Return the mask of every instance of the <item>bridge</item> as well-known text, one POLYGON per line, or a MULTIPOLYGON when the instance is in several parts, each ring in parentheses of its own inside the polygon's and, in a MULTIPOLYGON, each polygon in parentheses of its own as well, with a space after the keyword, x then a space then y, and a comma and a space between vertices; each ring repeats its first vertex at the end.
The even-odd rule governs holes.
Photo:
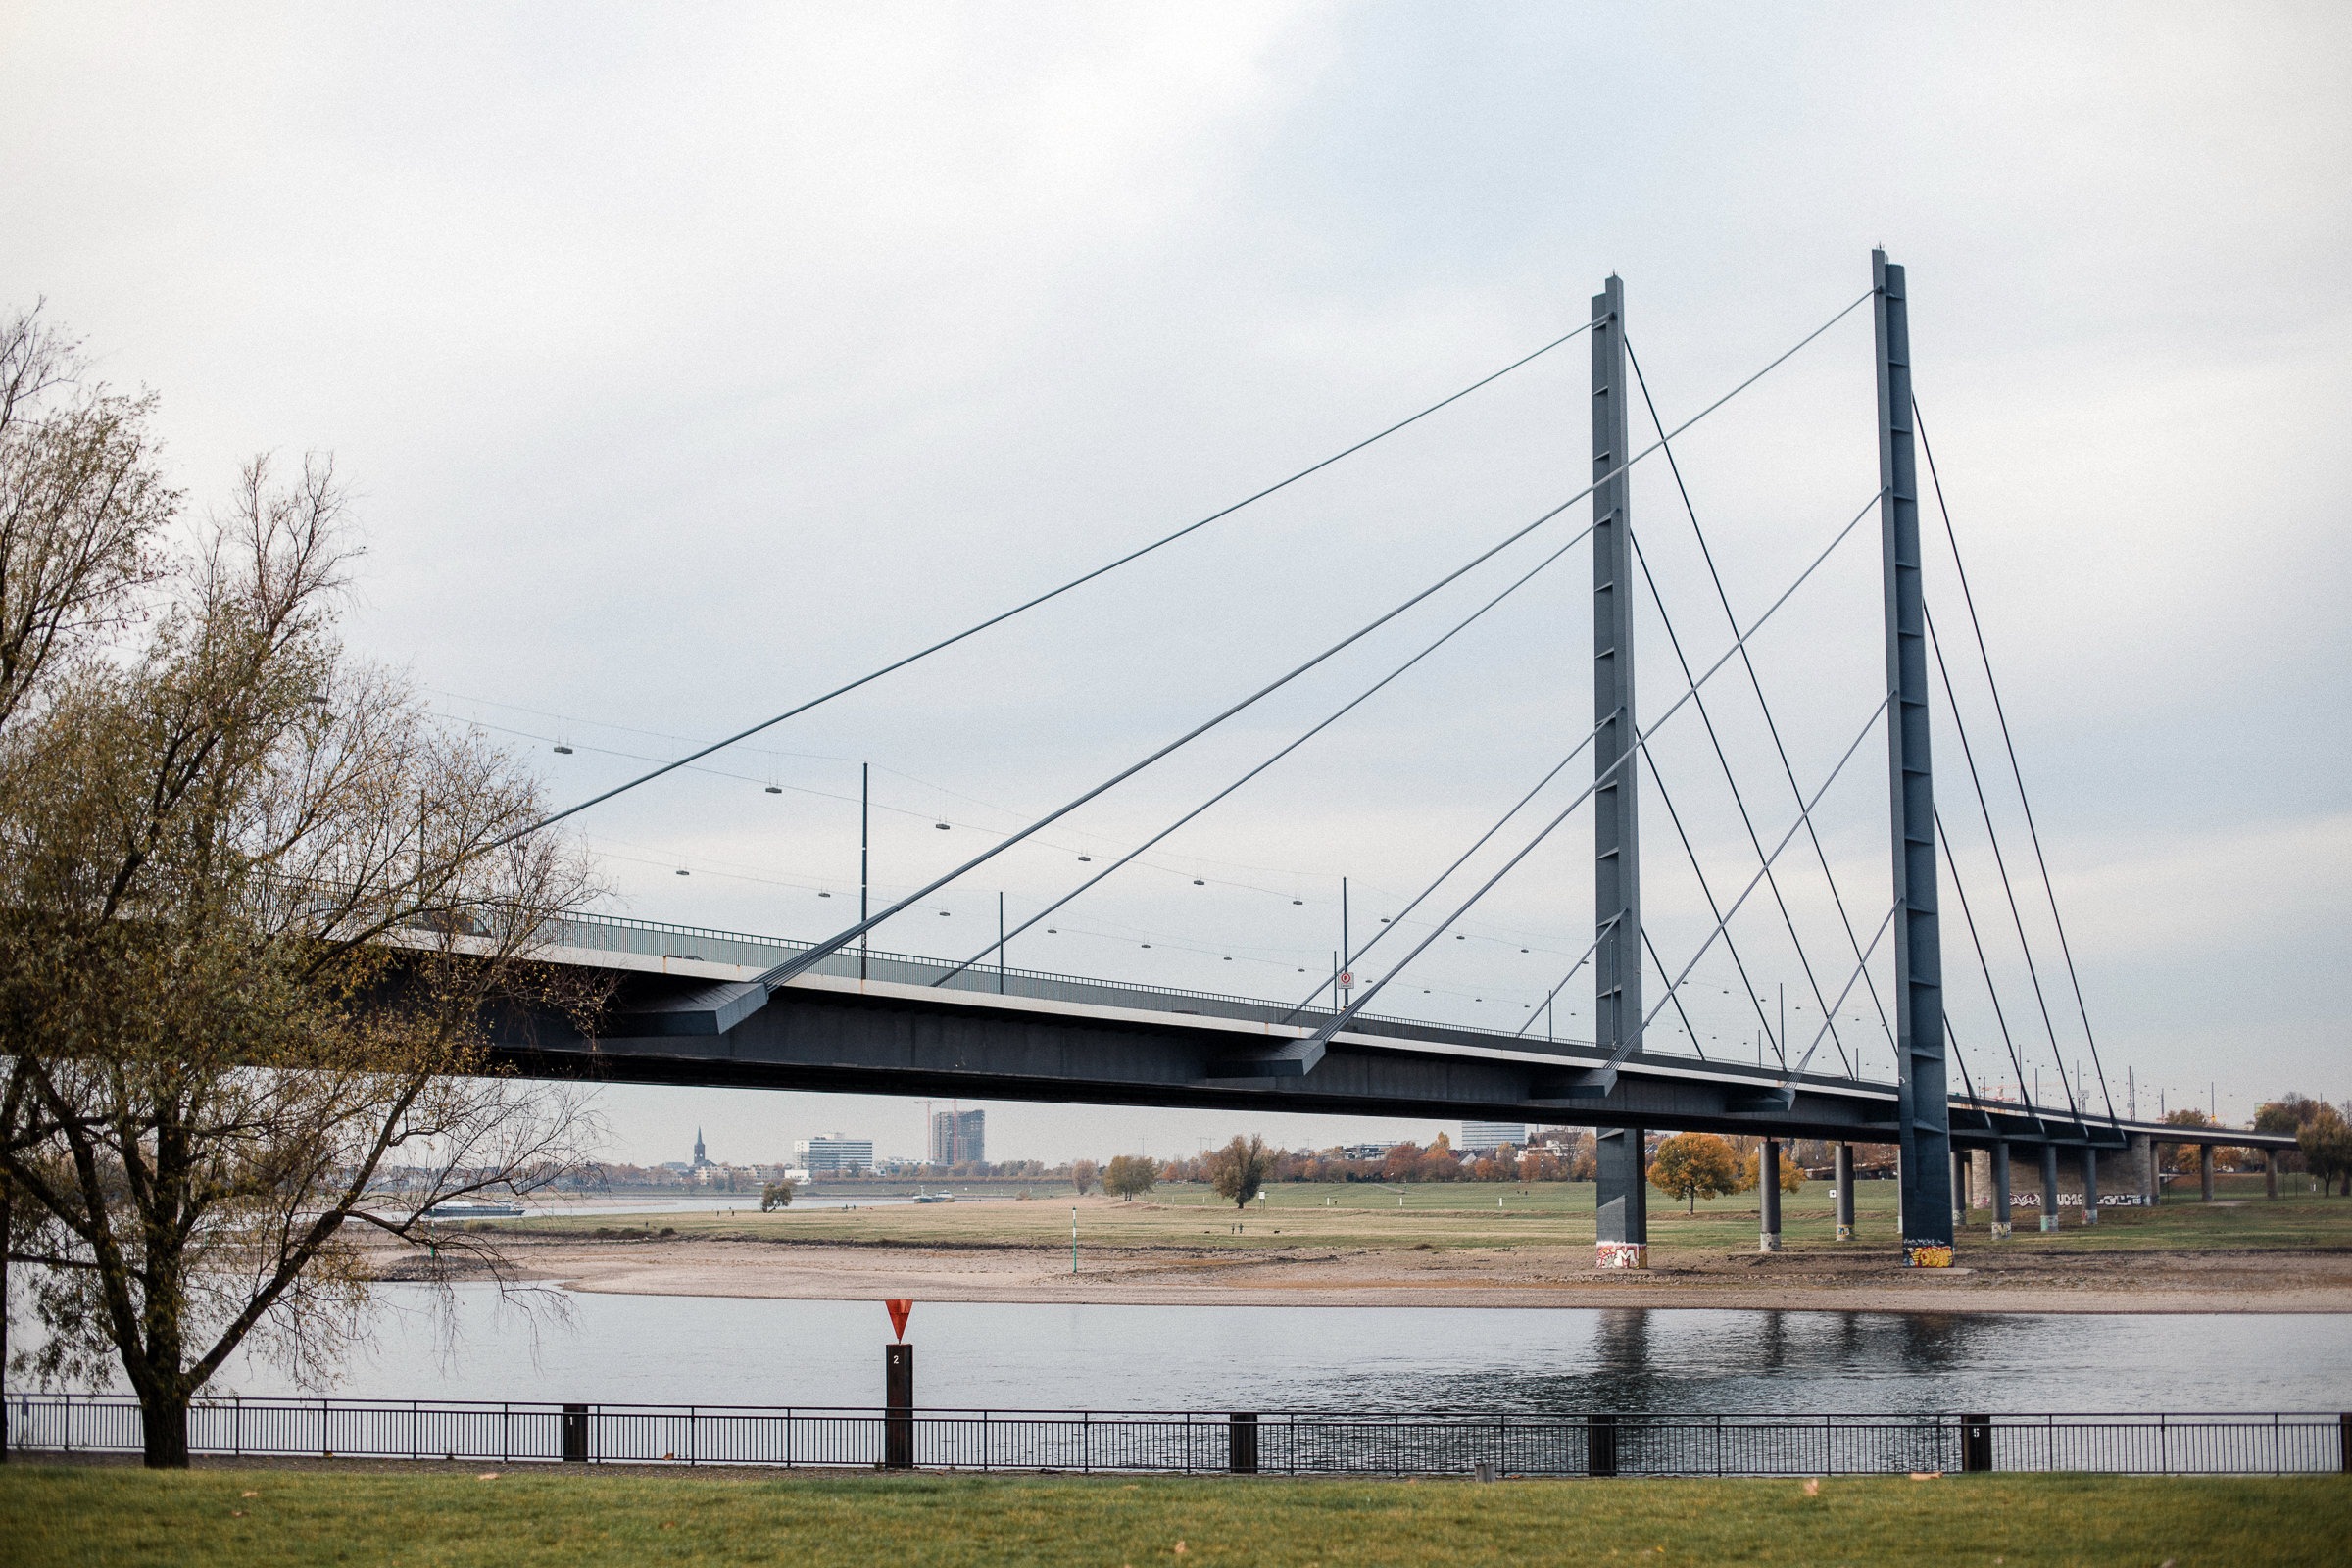
MULTIPOLYGON (((496 1049, 523 1074, 621 1082, 1255 1110, 1563 1122, 1596 1129, 1598 1264, 1646 1266, 1645 1129, 1706 1130, 1763 1137, 1769 1171, 1791 1137, 1837 1143, 1839 1234, 1852 1234, 1852 1145, 1897 1147, 1904 1261, 1947 1266, 1973 1171, 1991 1186, 1995 1235, 2008 1230, 2012 1157, 2038 1162, 2043 1224, 2055 1222, 2060 1159, 2080 1167, 2085 1220, 2095 1220, 2102 1170, 2153 1200, 2156 1143, 2182 1144, 2215 1146, 2291 1149, 2292 1138, 2136 1121, 2114 1106, 1931 453, 1927 466, 1955 577, 1936 602, 1967 624, 1998 715, 1997 738, 1971 733, 1928 602, 1920 458, 1926 441, 1913 392, 1905 271, 1874 251, 1870 288, 1787 352, 1672 430, 1658 416, 1627 336, 1623 284, 1611 276, 1575 332, 1322 463, 1018 606, 548 818, 550 824, 663 777, 1178 541, 1458 400, 1580 335, 1590 341, 1592 483, 1307 662, 880 911, 861 888, 858 920, 817 943, 589 916, 564 922, 545 957, 609 976, 612 1002, 593 1036, 552 1016, 506 1019, 496 1049), (877 929, 1591 502, 1590 521, 1470 613, 1337 710, 1028 921, 1048 918, 1298 750, 1574 549, 1588 548, 1592 567, 1592 726, 1566 755, 1384 928, 1343 954, 1329 984, 1302 1002, 1167 989, 1006 966, 1000 941, 963 961, 874 949, 877 929), (1706 541, 1673 448, 1679 436, 1867 305, 1876 348, 1878 490, 1758 614, 1741 621, 1707 555, 1730 642, 1710 663, 1694 662, 1633 530, 1631 471, 1662 458, 1703 552, 1706 541), (1566 821, 1590 808, 1593 837, 1592 944, 1514 1032, 1410 1018, 1372 1004, 1566 821), (1873 514, 1879 522, 1886 685, 1826 775, 1801 784, 1748 643, 1873 514), (1886 750, 1889 900, 1860 904, 1834 872, 1815 821, 1816 807, 1876 735, 1886 750), (1649 743, 1670 722, 1702 724, 1752 851, 1726 883, 1695 850, 1649 743), (1696 952, 1669 966, 1642 918, 1642 803, 1655 791, 1714 921, 1696 952), (1949 881, 2018 1093, 1974 1083, 1945 1008, 1941 886, 1949 881), (2002 892, 1982 918, 1956 875, 1930 760, 1936 724, 1956 737, 2002 892), (1688 1018, 1690 977, 1711 954, 1736 965, 1773 1057, 1752 1064, 1706 1056, 1688 1018), (1790 944, 1821 1024, 1808 1041, 1771 1024, 1736 931, 1750 903, 1790 944), (1735 764, 1716 722, 1728 670, 1754 696, 1777 754, 1763 791, 1735 764), (1653 718, 1638 723, 1634 652, 1638 589, 1656 607, 1681 679, 1653 718), (1897 1068, 1891 1081, 1860 1074, 1837 1025, 1857 993, 1869 1001, 1897 1068), (1806 843, 1838 919, 1807 937, 1783 886, 1806 843), (2006 760, 2032 850, 2001 842, 1980 759, 2006 760), (2033 1000, 2004 995, 1985 948, 2009 926, 2023 954, 2033 1000), (1551 1002, 1590 969, 1591 1037, 1555 1036, 1551 1002), (2016 885, 2034 869, 2060 951, 2035 953, 2016 885), (2060 1022, 2070 991, 2099 1090, 2064 1070, 2060 1022), (2045 1039, 2063 1100, 2036 1103, 2023 1095, 2035 1032, 2045 1039), (1558 781, 1590 751, 1591 782, 1572 792, 1558 781), (1660 1048, 1670 1007, 1692 1051, 1660 1048), (1653 433, 1634 435, 1637 404, 1653 433)), ((1766 1246, 1777 1243, 1777 1187, 1764 1182, 1766 1246)))

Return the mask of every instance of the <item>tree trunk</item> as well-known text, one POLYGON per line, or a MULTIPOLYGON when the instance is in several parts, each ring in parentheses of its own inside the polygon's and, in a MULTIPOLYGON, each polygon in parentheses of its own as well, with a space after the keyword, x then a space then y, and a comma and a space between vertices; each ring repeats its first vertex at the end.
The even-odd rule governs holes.
MULTIPOLYGON (((11 1192, 6 1176, 0 1176, 0 1391, 4 1391, 8 1363, 9 1251, 13 1241, 11 1192)), ((0 1463, 6 1463, 9 1452, 8 1413, 4 1397, 0 1397, 0 1463)))
POLYGON ((143 1463, 149 1469, 185 1469, 189 1467, 188 1429, 189 1400, 187 1395, 175 1387, 170 1391, 140 1390, 144 1446, 143 1463))

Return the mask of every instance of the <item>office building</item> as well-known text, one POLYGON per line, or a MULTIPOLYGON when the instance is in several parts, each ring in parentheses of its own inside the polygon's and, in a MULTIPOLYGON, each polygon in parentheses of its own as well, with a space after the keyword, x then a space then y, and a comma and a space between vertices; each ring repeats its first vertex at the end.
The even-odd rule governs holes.
POLYGON ((822 1133, 794 1143, 795 1163, 812 1175, 843 1174, 869 1171, 874 1164, 873 1146, 871 1139, 855 1139, 839 1133, 822 1133))
POLYGON ((974 1109, 967 1111, 937 1112, 931 1118, 929 1162, 940 1167, 985 1161, 984 1110, 974 1109))
POLYGON ((1525 1147, 1528 1130, 1524 1123, 1510 1124, 1495 1122, 1466 1121, 1462 1124, 1462 1135, 1456 1147, 1464 1152, 1490 1152, 1506 1145, 1516 1148, 1525 1147))

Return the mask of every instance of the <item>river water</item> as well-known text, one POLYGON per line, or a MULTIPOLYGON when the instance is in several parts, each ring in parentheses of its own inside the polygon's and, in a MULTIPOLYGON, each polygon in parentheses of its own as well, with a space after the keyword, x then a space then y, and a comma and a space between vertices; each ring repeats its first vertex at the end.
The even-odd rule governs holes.
MULTIPOLYGON (((1423 1308, 917 1303, 907 1337, 917 1348, 917 1397, 922 1406, 1011 1409, 1389 1409, 1884 1412, 2292 1411, 2352 1409, 2352 1315, 1926 1314, 1666 1309, 1423 1308)), ((367 1398, 870 1406, 880 1403, 886 1318, 881 1303, 556 1293, 569 1321, 535 1321, 501 1303, 490 1286, 466 1286, 446 1317, 420 1287, 392 1287, 371 1347, 352 1358, 334 1389, 299 1391, 272 1368, 239 1358, 217 1387, 250 1396, 310 1392, 367 1398)))

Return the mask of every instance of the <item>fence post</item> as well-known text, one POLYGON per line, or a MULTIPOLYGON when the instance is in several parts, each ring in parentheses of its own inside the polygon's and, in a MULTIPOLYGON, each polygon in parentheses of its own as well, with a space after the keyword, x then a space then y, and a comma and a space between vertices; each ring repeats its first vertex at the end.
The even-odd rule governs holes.
POLYGON ((1964 1472, 1989 1472, 1993 1469, 1992 1450, 1992 1425, 1988 1415, 1973 1414, 1962 1417, 1962 1467, 1964 1472))
POLYGON ((1617 1418, 1614 1414, 1594 1413, 1587 1417, 1588 1454, 1588 1474, 1594 1477, 1615 1477, 1618 1473, 1618 1435, 1617 1418))
POLYGON ((912 1347, 902 1343, 886 1344, 886 1400, 884 1442, 884 1467, 891 1469, 910 1469, 914 1462, 913 1418, 913 1377, 912 1347))
POLYGON ((566 1403, 562 1408, 562 1462, 586 1463, 589 1458, 589 1427, 588 1406, 583 1403, 566 1403))
POLYGON ((1252 1413, 1230 1413, 1228 1421, 1228 1470, 1240 1474, 1255 1474, 1258 1470, 1258 1416, 1252 1413))
POLYGON ((2339 1467, 2343 1473, 2352 1474, 2352 1412, 2339 1413, 2339 1467))

